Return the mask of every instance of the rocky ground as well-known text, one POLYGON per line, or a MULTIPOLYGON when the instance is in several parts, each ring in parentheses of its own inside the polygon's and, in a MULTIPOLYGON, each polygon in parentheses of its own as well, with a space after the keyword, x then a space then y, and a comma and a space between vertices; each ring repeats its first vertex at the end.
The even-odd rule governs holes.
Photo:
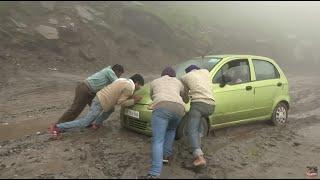
MULTIPOLYGON (((89 129, 80 129, 64 134, 63 139, 54 141, 50 139, 47 129, 48 125, 57 120, 72 101, 76 82, 90 74, 70 74, 57 71, 33 72, 18 69, 15 75, 12 75, 1 89, 0 94, 0 178, 138 178, 146 174, 150 165, 150 156, 151 138, 122 128, 119 121, 119 109, 104 123, 104 127, 96 131, 89 129)), ((305 173, 308 166, 320 166, 319 156, 320 150, 319 140, 320 136, 320 108, 318 75, 288 75, 292 105, 290 112, 288 126, 281 128, 272 126, 267 123, 262 123, 246 125, 219 130, 202 140, 208 163, 208 167, 202 171, 196 172, 188 168, 192 160, 190 152, 186 147, 183 140, 176 142, 175 147, 176 152, 173 164, 164 168, 162 178, 306 178, 305 173)), ((145 73, 147 81, 156 78, 155 74, 145 73)), ((126 73, 124 77, 128 77, 133 73, 126 73)))

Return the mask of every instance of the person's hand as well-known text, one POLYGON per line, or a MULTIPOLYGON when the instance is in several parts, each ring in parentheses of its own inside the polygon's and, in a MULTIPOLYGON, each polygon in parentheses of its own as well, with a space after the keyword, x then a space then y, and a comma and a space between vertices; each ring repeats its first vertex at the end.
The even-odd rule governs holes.
POLYGON ((153 104, 149 104, 151 105, 148 105, 147 109, 149 110, 153 110, 154 109, 153 104))
POLYGON ((137 95, 135 95, 133 96, 134 102, 135 103, 136 103, 142 99, 142 97, 137 95))

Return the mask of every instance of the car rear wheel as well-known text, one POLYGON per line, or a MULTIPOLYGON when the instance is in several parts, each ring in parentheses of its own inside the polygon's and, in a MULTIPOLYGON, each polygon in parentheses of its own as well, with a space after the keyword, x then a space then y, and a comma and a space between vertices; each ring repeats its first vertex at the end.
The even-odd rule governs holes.
POLYGON ((275 108, 273 113, 271 121, 272 121, 273 125, 278 126, 282 126, 286 125, 288 120, 287 121, 288 117, 288 108, 285 103, 280 102, 275 108))
MULTIPOLYGON (((181 121, 178 127, 176 132, 176 136, 175 139, 178 140, 182 138, 187 136, 187 131, 188 121, 187 114, 181 121)), ((202 137, 206 135, 207 135, 207 134, 209 130, 209 126, 206 119, 204 118, 202 118, 201 121, 201 132, 200 137, 202 137)))

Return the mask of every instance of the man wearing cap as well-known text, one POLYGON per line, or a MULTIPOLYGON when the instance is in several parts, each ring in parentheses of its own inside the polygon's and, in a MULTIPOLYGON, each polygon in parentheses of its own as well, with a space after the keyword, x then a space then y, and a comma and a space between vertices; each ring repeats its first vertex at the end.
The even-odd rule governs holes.
POLYGON ((203 151, 201 149, 200 135, 201 131, 200 127, 202 118, 208 118, 214 111, 215 105, 215 101, 212 93, 212 89, 213 89, 209 71, 206 69, 201 69, 195 65, 192 65, 185 69, 187 74, 181 77, 181 80, 186 87, 189 92, 189 98, 191 99, 190 110, 188 114, 188 138, 193 150, 193 155, 195 159, 193 164, 196 167, 206 166, 206 162, 203 151))
POLYGON ((173 144, 175 137, 177 127, 180 121, 185 113, 185 103, 183 102, 188 102, 188 97, 185 92, 184 87, 180 80, 177 79, 175 71, 171 67, 167 67, 161 72, 161 77, 152 81, 150 87, 150 92, 151 98, 153 102, 149 108, 153 110, 152 115, 152 132, 153 136, 152 149, 152 165, 150 171, 149 169, 148 178, 159 178, 162 168, 163 163, 163 159, 172 159, 173 155, 173 144))

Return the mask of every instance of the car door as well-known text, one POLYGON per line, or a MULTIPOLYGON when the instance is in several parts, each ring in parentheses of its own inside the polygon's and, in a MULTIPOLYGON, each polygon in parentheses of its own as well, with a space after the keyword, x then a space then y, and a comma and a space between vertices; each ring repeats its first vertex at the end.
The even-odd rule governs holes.
POLYGON ((229 123, 227 122, 237 121, 245 119, 250 118, 252 114, 254 101, 254 97, 253 90, 251 84, 251 79, 250 68, 248 59, 235 59, 225 63, 217 72, 213 77, 213 94, 216 100, 216 108, 212 119, 212 123, 216 124, 229 123), (222 87, 220 86, 222 77, 223 74, 232 76, 233 81, 229 83, 222 87))
POLYGON ((273 104, 275 96, 281 92, 282 86, 283 83, 281 82, 279 73, 275 66, 270 62, 266 60, 258 59, 252 59, 253 68, 255 73, 255 79, 253 83, 254 93, 254 105, 255 109, 254 114, 255 117, 259 117, 264 116, 271 115, 272 109, 273 104))

